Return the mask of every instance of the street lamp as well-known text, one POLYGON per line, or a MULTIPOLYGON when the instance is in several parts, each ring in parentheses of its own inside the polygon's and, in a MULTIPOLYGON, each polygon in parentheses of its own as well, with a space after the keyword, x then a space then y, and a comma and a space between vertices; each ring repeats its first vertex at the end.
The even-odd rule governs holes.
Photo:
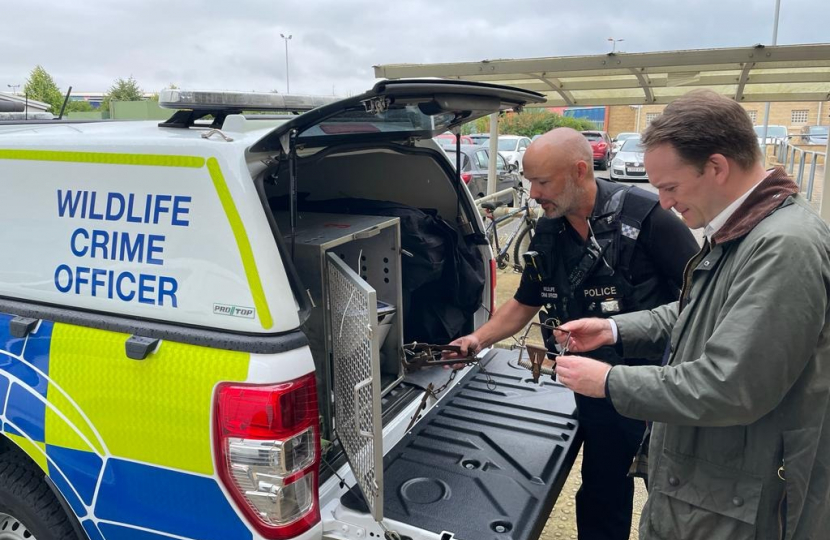
POLYGON ((288 56, 288 42, 292 37, 291 33, 287 36, 281 33, 280 37, 284 39, 285 43, 286 71, 286 83, 287 89, 286 93, 290 93, 289 71, 288 56))
POLYGON ((617 39, 610 37, 606 40, 612 42, 612 49, 611 54, 615 53, 616 47, 616 43, 619 42, 624 41, 624 38, 617 39))
POLYGON ((19 88, 20 84, 13 85, 11 84, 7 84, 8 87, 12 89, 13 96, 17 94, 17 90, 15 89, 19 88))

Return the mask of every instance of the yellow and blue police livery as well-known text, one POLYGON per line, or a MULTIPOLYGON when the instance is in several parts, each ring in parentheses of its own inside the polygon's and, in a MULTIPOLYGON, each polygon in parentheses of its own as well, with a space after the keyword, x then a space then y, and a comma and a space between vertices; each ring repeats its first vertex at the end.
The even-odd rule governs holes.
POLYGON ((0 341, 3 359, 0 363, 0 395, 4 396, 2 412, 3 432, 47 472, 91 538, 147 538, 175 536, 210 539, 251 538, 252 533, 233 508, 217 482, 211 456, 210 405, 213 388, 218 381, 246 379, 248 366, 247 353, 214 352, 198 347, 166 343, 152 363, 121 362, 121 367, 111 360, 123 349, 123 334, 42 321, 35 332, 23 338, 13 338, 9 333, 12 315, 0 314, 0 341))

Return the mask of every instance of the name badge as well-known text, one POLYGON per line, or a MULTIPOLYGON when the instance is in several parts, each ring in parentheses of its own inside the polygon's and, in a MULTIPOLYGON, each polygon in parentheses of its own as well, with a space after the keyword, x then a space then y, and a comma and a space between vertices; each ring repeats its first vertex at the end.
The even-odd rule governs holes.
POLYGON ((541 293, 541 298, 546 299, 558 299, 558 294, 555 287, 551 286, 543 286, 541 293))
POLYGON ((621 310, 621 304, 619 300, 608 300, 600 303, 601 313, 606 314, 619 313, 621 310))

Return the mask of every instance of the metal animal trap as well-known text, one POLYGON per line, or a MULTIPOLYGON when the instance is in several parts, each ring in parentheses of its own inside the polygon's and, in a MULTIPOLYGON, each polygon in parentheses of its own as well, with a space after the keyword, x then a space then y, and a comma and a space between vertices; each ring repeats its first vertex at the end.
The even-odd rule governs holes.
POLYGON ((546 347, 542 347, 535 345, 527 344, 528 335, 534 327, 539 328, 543 335, 548 330, 552 336, 553 331, 559 327, 554 323, 553 319, 548 319, 543 323, 533 322, 528 326, 523 335, 519 338, 516 347, 520 348, 520 353, 518 361, 519 365, 531 371, 534 383, 538 383, 541 375, 548 375, 555 381, 556 358, 568 353, 568 349, 570 342, 570 332, 558 331, 567 333, 566 342, 557 353, 550 353, 554 357, 551 365, 545 365, 544 361, 548 358, 549 352, 546 347))

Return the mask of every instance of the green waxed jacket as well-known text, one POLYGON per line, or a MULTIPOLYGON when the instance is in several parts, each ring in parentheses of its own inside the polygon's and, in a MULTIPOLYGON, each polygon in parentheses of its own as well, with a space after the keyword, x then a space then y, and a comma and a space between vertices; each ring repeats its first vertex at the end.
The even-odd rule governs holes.
POLYGON ((616 366, 608 373, 608 398, 624 416, 654 421, 649 453, 649 496, 640 523, 640 540, 727 539, 830 539, 830 313, 830 230, 796 191, 796 187, 780 169, 763 180, 714 238, 712 251, 689 262, 686 302, 667 305, 654 310, 615 317, 625 356, 660 357, 671 337, 668 366, 616 366))

